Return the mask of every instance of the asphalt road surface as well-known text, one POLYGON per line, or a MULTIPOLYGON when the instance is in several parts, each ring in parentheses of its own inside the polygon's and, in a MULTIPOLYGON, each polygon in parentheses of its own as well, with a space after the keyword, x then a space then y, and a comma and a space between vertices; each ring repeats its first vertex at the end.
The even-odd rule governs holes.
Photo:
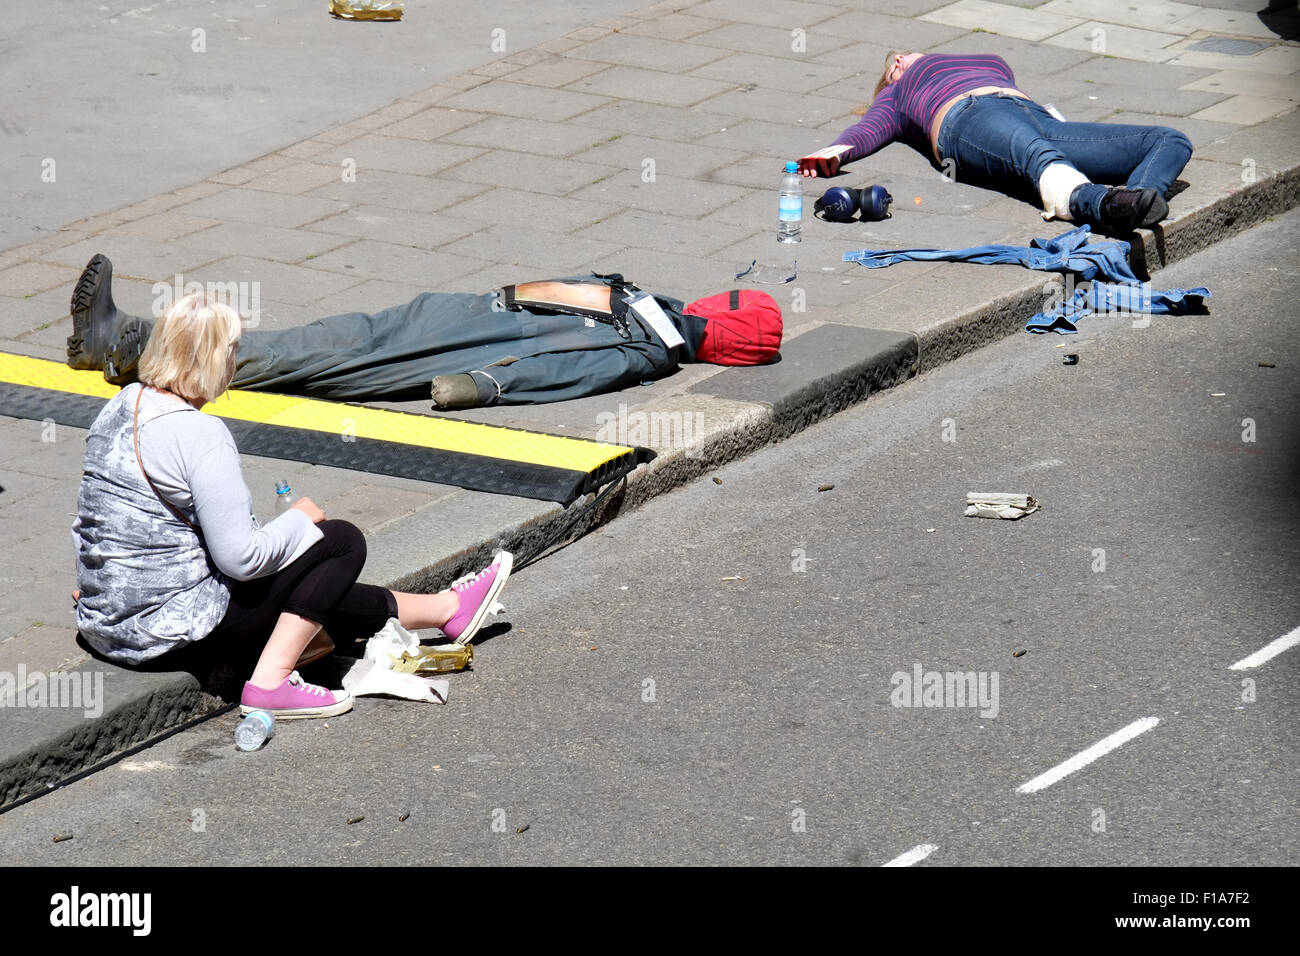
POLYGON ((366 698, 335 720, 286 722, 262 752, 235 752, 233 714, 218 718, 0 817, 0 858, 25 864, 593 864, 1290 865, 1297 864, 1297 648, 1245 669, 1231 668, 1300 626, 1299 402, 1295 335, 1300 213, 1289 213, 1158 274, 1156 287, 1209 285, 1211 315, 1157 318, 1137 329, 1129 316, 1091 317, 1072 338, 1016 336, 957 361, 700 481, 661 498, 516 575, 504 593, 508 622, 485 631, 473 672, 453 676, 447 707, 366 698), (1032 493, 1043 509, 1016 522, 963 517, 967 491, 1032 493), (983 700, 924 693, 929 673, 972 673, 983 700), (923 692, 905 705, 918 669, 923 692))

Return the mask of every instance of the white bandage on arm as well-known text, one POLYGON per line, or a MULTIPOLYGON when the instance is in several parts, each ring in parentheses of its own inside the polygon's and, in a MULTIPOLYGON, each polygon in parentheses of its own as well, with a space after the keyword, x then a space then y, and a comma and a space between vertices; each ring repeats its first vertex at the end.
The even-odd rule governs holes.
POLYGON ((1074 167, 1059 162, 1048 165, 1040 177, 1038 187, 1043 207, 1042 217, 1046 220, 1059 219, 1070 220, 1069 199, 1075 188, 1080 185, 1089 183, 1091 181, 1074 167))

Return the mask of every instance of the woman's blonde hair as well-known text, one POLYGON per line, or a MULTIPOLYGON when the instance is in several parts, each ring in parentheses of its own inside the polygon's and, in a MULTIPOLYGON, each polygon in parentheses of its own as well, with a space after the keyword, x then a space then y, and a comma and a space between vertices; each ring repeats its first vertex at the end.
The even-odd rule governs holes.
POLYGON ((189 400, 200 399, 209 403, 227 390, 235 371, 235 349, 242 330, 238 313, 226 304, 200 291, 176 300, 155 325, 140 360, 138 376, 142 383, 167 390, 189 400))
POLYGON ((886 57, 883 72, 874 89, 873 98, 878 97, 880 93, 889 83, 887 77, 892 68, 894 58, 901 55, 906 56, 910 54, 910 51, 898 50, 891 50, 886 57))

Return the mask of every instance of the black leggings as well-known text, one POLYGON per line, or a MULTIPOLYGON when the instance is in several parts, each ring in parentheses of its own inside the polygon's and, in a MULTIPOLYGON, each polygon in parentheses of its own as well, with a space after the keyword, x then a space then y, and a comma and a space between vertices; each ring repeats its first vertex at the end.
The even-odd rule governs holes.
POLYGON ((280 572, 251 580, 230 582, 231 598, 224 617, 208 636, 162 657, 171 667, 181 664, 180 657, 198 654, 234 665, 237 670, 249 671, 260 655, 281 613, 290 612, 323 625, 339 647, 369 638, 398 613, 395 596, 386 588, 356 583, 366 558, 366 542, 361 532, 351 523, 341 520, 327 520, 317 524, 324 537, 280 572))

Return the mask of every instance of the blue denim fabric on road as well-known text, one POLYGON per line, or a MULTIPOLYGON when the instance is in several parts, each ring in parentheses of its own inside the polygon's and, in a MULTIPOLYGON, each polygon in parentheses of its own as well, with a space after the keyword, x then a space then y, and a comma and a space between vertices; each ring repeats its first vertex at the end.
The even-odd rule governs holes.
POLYGON ((932 249, 864 250, 844 254, 844 261, 858 263, 868 268, 881 268, 903 261, 949 261, 985 264, 1019 264, 1034 270, 1076 273, 1082 279, 1090 280, 1096 277, 1109 281, 1136 283, 1140 281, 1132 271, 1128 261, 1129 244, 1121 240, 1110 239, 1089 243, 1090 227, 1085 224, 1052 238, 1034 238, 1029 247, 994 244, 955 250, 932 249))
POLYGON ((1102 314, 1145 314, 1149 315, 1172 314, 1177 315, 1203 311, 1204 301, 1212 295, 1204 286, 1188 289, 1150 290, 1146 283, 1127 285, 1099 282, 1091 282, 1077 289, 1071 299, 1059 308, 1035 314, 1026 325, 1026 332, 1037 333, 1056 332, 1060 334, 1077 333, 1076 322, 1094 312, 1102 314))
POLYGON ((1050 239, 1034 238, 1028 247, 996 244, 953 250, 924 248, 888 250, 862 250, 844 253, 843 261, 858 263, 868 268, 882 268, 904 261, 944 261, 983 264, 1018 264, 1033 270, 1072 274, 1085 281, 1100 280, 1088 289, 1081 289, 1056 313, 1038 313, 1027 323, 1026 330, 1035 332, 1056 331, 1064 334, 1077 331, 1072 322, 1094 311, 1134 311, 1153 314, 1177 314, 1200 308, 1210 292, 1202 287, 1189 290, 1153 291, 1134 274, 1128 261, 1129 244, 1121 240, 1110 239, 1089 243, 1090 226, 1084 224, 1050 239), (1135 304, 1150 305, 1142 309, 1124 308, 1135 304))

